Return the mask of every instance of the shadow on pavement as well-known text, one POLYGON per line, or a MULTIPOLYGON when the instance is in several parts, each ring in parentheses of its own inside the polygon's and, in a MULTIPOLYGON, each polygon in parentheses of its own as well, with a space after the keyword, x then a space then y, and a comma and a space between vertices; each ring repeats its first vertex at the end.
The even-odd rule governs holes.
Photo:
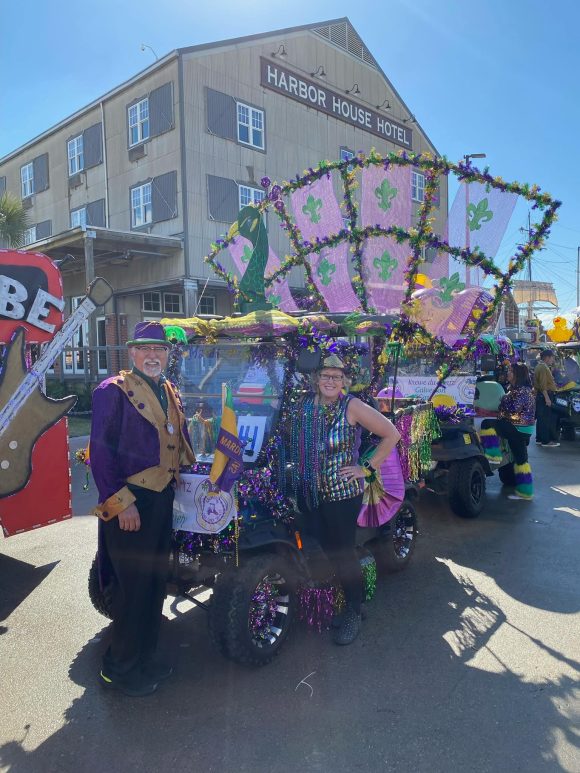
POLYGON ((495 601, 453 566, 451 558, 435 558, 428 544, 422 544, 419 559, 404 573, 381 580, 361 636, 351 647, 333 647, 327 633, 317 634, 298 626, 275 662, 261 669, 244 668, 224 660, 211 648, 203 612, 194 608, 181 613, 163 626, 163 648, 175 655, 176 675, 151 697, 140 700, 103 692, 95 682, 104 643, 101 636, 83 646, 70 666, 70 678, 86 690, 66 710, 64 726, 33 750, 26 752, 24 739, 7 743, 0 750, 1 769, 11 773, 123 770, 239 772, 335 771, 345 773, 355 770, 382 771, 541 771, 569 770, 558 756, 563 743, 572 754, 580 748, 575 719, 565 709, 578 685, 576 672, 580 666, 509 622, 495 601), (515 637, 515 646, 536 648, 553 663, 552 676, 532 683, 507 662, 498 633, 515 637))
MULTIPOLYGON (((6 620, 15 609, 38 587, 59 562, 57 561, 39 567, 0 553, 0 586, 1 590, 0 601, 0 621, 6 620)), ((0 626, 0 634, 7 631, 6 626, 0 626)))

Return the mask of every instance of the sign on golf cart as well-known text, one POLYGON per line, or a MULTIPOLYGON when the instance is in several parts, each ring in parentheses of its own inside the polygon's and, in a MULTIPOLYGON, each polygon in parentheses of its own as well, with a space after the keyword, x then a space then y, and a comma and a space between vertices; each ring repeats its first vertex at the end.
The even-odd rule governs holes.
POLYGON ((173 529, 178 530, 204 534, 214 534, 223 530, 237 514, 234 500, 231 494, 220 490, 214 490, 207 476, 202 475, 182 473, 176 490, 173 508, 173 529))
MULTIPOLYGON (((476 376, 449 376, 438 389, 434 396, 440 403, 464 408, 473 406, 475 396, 476 376)), ((415 397, 428 400, 437 386, 439 380, 437 376, 416 376, 398 375, 396 380, 395 397, 402 397, 406 398, 415 397)), ((390 377, 385 391, 390 397, 393 387, 393 377, 390 377)))

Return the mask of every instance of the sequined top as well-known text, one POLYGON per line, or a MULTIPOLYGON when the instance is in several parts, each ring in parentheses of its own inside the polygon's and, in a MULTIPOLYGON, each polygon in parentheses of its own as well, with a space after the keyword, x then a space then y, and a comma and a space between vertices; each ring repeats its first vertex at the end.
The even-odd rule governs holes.
POLYGON ((362 481, 358 479, 347 481, 341 476, 339 471, 341 467, 357 464, 359 456, 361 430, 358 425, 353 426, 348 422, 347 415, 348 405, 352 397, 348 396, 329 406, 318 405, 318 409, 327 412, 327 437, 319 475, 318 486, 322 499, 326 501, 334 501, 352 498, 362 493, 362 481))
POLYGON ((535 421, 535 402, 532 389, 527 386, 521 386, 514 388, 513 386, 500 402, 498 415, 517 426, 526 426, 533 425, 535 421))

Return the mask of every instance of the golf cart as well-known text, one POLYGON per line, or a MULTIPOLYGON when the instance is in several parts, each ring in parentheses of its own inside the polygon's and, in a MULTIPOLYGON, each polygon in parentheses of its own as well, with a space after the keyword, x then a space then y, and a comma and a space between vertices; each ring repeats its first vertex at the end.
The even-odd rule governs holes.
MULTIPOLYGON (((234 661, 257 665, 267 664, 284 644, 294 618, 308 603, 320 606, 320 599, 338 598, 330 572, 322 586, 312 572, 313 558, 320 559, 320 547, 301 534, 297 504, 286 493, 286 477, 293 473, 284 456, 285 431, 297 400, 309 387, 311 371, 317 367, 324 349, 337 347, 346 362, 351 362, 360 379, 352 384, 359 397, 366 400, 381 364, 380 357, 384 343, 384 327, 370 319, 356 330, 342 328, 342 315, 292 315, 267 311, 226 319, 184 321, 187 343, 177 345, 171 357, 174 380, 180 381, 186 414, 200 450, 197 463, 182 475, 176 497, 172 554, 168 572, 168 592, 185 597, 207 612, 210 635, 218 650, 234 661), (245 469, 231 494, 212 491, 208 476, 213 460, 224 385, 231 391, 245 469), (210 601, 198 599, 199 592, 210 589, 210 601)), ((400 571, 406 567, 414 552, 418 524, 412 500, 416 493, 415 480, 420 476, 418 442, 410 443, 411 423, 425 420, 432 411, 429 405, 410 406, 396 416, 394 421, 405 424, 400 454, 399 493, 389 521, 376 528, 358 528, 358 542, 363 570, 400 571)), ((97 610, 110 617, 111 577, 96 557, 90 572, 89 595, 97 610)))
POLYGON ((557 413, 562 440, 574 441, 576 437, 576 428, 580 426, 580 366, 578 362, 580 355, 580 342, 569 342, 555 345, 558 359, 555 375, 559 388, 554 398, 553 409, 557 413))

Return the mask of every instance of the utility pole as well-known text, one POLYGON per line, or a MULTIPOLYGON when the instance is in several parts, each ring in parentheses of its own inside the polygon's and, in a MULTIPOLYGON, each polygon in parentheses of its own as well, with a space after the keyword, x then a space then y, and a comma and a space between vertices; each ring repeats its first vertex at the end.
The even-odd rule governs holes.
MULTIPOLYGON (((531 218, 529 210, 528 212, 528 224, 527 229, 522 226, 519 230, 523 233, 527 233, 528 239, 528 243, 531 236, 531 218)), ((533 317, 533 305, 534 301, 532 300, 530 295, 527 306, 527 319, 532 321, 533 317)), ((531 264, 531 255, 529 255, 527 261, 527 268, 528 280, 530 284, 530 288, 529 289, 531 294, 532 271, 531 264)))

